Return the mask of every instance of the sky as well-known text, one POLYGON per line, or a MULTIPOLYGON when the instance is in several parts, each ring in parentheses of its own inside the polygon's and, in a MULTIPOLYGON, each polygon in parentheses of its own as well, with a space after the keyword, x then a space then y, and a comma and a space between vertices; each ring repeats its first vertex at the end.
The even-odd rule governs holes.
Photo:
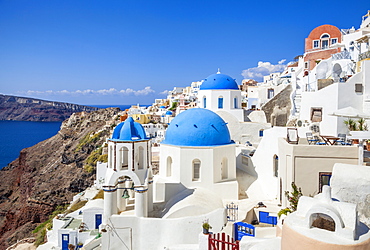
POLYGON ((176 87, 190 86, 191 82, 204 79, 218 70, 234 78, 240 84, 243 78, 259 80, 264 75, 281 70, 298 55, 304 54, 304 40, 315 27, 325 24, 332 24, 340 29, 353 27, 359 28, 362 18, 370 7, 369 0, 356 0, 353 5, 347 1, 286 1, 258 1, 234 0, 222 1, 182 0, 136 1, 116 0, 0 0, 0 94, 22 96, 87 105, 103 105, 152 104, 156 98, 166 98, 166 92, 176 87))

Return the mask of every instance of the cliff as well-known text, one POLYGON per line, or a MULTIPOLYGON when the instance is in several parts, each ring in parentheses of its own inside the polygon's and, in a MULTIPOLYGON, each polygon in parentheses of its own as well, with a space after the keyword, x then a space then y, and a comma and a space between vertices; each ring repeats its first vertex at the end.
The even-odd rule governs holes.
POLYGON ((50 101, 43 100, 23 97, 12 96, 4 95, 0 95, 0 120, 7 120, 30 121, 62 121, 68 118, 72 113, 85 111, 89 112, 98 110, 98 108, 74 104, 50 101))
POLYGON ((61 128, 58 134, 29 148, 22 149, 18 158, 0 171, 0 249, 4 249, 8 246, 23 238, 32 236, 32 231, 39 223, 47 220, 51 212, 55 210, 56 206, 69 203, 74 195, 92 185, 95 178, 94 170, 89 172, 85 165, 87 157, 101 145, 111 133, 112 127, 117 121, 118 108, 109 108, 88 113, 84 112, 76 113, 62 123, 61 128))

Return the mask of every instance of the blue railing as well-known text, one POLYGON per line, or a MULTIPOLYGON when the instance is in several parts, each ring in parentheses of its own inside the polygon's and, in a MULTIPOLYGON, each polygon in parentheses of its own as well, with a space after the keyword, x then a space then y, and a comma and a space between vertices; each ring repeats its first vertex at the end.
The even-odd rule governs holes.
POLYGON ((253 225, 242 222, 236 222, 238 223, 234 223, 234 239, 237 240, 241 240, 242 237, 247 236, 255 237, 255 228, 253 225))
POLYGON ((277 225, 277 217, 275 216, 270 216, 268 212, 259 211, 259 221, 260 223, 264 223, 273 225, 277 225))

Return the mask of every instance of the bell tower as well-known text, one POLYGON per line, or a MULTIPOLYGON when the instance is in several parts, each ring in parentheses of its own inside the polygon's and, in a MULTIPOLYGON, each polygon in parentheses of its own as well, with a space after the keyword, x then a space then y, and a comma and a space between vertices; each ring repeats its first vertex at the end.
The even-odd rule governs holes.
POLYGON ((135 191, 135 215, 141 217, 146 217, 148 213, 148 208, 152 209, 152 191, 150 149, 150 143, 148 138, 142 125, 136 122, 130 117, 115 128, 111 138, 108 141, 108 167, 103 188, 104 192, 104 218, 105 225, 110 215, 126 210, 126 199, 130 190, 131 196, 135 191))

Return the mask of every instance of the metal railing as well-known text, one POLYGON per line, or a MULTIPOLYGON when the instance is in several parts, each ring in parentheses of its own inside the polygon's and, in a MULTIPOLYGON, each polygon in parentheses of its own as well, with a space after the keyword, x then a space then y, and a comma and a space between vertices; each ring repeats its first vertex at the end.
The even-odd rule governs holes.
POLYGON ((359 54, 359 61, 369 58, 370 58, 370 51, 369 51, 359 54))
POLYGON ((332 59, 334 60, 347 59, 351 59, 351 57, 349 51, 343 51, 332 55, 332 59))

